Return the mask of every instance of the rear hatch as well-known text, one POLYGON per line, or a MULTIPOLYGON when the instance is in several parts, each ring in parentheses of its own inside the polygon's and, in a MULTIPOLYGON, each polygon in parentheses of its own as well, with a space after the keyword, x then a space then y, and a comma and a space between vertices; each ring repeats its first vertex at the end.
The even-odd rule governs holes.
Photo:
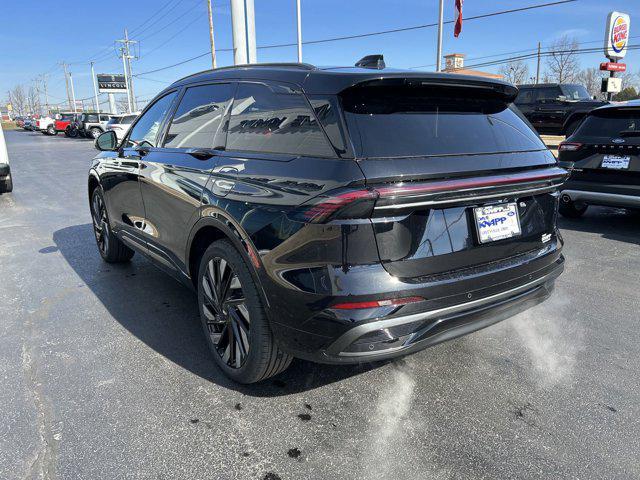
POLYGON ((371 216, 381 262, 392 275, 404 278, 415 278, 495 263, 556 243, 555 230, 558 185, 566 178, 566 172, 558 167, 555 159, 521 114, 510 105, 517 92, 501 83, 494 84, 473 80, 450 83, 412 78, 369 81, 347 89, 340 94, 345 120, 354 151, 369 186, 379 195, 371 216))
POLYGON ((560 159, 563 164, 572 169, 571 181, 594 184, 594 188, 608 187, 611 193, 630 194, 640 186, 640 107, 608 107, 593 111, 570 138, 560 146, 560 159))

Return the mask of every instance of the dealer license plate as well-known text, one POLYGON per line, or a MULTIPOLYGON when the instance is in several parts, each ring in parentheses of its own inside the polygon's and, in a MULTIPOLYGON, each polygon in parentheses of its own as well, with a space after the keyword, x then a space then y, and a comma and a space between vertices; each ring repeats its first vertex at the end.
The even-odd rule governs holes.
POLYGON ((474 212, 478 236, 480 243, 486 243, 505 239, 521 235, 521 230, 517 206, 516 202, 507 204, 493 205, 474 208, 474 212))
POLYGON ((601 166, 602 168, 615 169, 619 170, 624 169, 628 169, 630 161, 631 156, 606 155, 603 158, 601 166))

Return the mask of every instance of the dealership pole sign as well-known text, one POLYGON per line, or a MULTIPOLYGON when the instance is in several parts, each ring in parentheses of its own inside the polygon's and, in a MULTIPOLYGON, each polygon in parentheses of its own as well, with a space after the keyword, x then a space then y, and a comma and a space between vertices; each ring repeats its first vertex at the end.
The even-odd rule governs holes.
POLYGON ((605 32, 605 39, 604 46, 605 56, 614 61, 624 58, 626 53, 628 44, 630 27, 630 15, 614 11, 608 14, 605 32))
POLYGON ((98 87, 100 93, 127 93, 127 86, 124 74, 96 74, 98 87))

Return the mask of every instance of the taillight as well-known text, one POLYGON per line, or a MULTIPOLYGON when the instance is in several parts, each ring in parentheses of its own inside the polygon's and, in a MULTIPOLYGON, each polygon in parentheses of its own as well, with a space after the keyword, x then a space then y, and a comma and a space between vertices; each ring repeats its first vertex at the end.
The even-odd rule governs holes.
POLYGON ((344 219, 367 218, 371 215, 376 201, 378 197, 378 192, 371 189, 340 189, 331 191, 317 197, 310 203, 305 204, 295 211, 291 216, 298 220, 310 223, 323 223, 332 220, 344 219))
POLYGON ((558 147, 558 151, 575 151, 579 150, 582 146, 582 144, 581 143, 569 142, 561 142, 558 147))
POLYGON ((402 298, 381 300, 375 301, 353 302, 340 303, 329 307, 332 309, 351 310, 356 309, 364 309, 391 306, 400 306, 412 303, 420 302, 426 300, 422 297, 416 296, 406 297, 402 298))

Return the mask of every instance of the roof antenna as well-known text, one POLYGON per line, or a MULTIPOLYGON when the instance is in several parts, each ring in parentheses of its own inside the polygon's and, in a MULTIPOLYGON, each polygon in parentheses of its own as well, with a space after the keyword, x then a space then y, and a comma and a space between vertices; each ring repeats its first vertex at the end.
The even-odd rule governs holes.
POLYGON ((385 68, 386 66, 383 55, 381 54, 374 55, 368 55, 360 59, 355 65, 356 67, 381 70, 385 68))

